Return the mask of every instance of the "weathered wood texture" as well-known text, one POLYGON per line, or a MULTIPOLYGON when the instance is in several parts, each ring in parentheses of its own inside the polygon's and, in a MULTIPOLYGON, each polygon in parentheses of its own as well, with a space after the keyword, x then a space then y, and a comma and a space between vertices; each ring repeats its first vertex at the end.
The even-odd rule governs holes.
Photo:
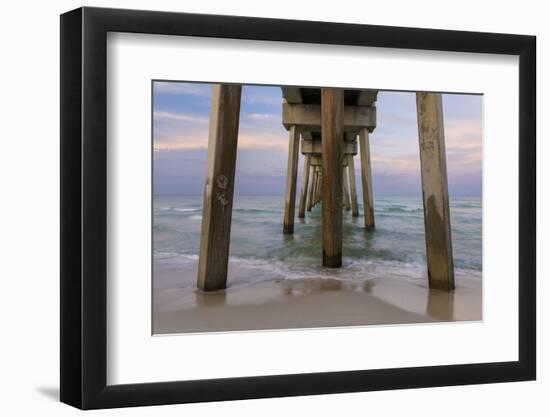
POLYGON ((321 179, 320 173, 316 172, 316 178, 314 191, 314 195, 313 206, 315 207, 319 201, 319 186, 321 179))
POLYGON ((351 208, 349 191, 348 186, 347 167, 343 167, 343 192, 344 206, 346 210, 350 210, 351 208))
POLYGON ((356 180, 355 174, 354 159, 353 154, 348 157, 348 165, 350 184, 351 203, 352 217, 358 217, 359 215, 357 195, 356 180))
POLYGON ((323 265, 329 267, 340 267, 342 263, 342 192, 344 119, 344 94, 342 89, 328 88, 323 88, 321 92, 321 111, 322 145, 323 149, 322 156, 322 185, 323 205, 322 209, 323 217, 323 265))
POLYGON ((290 127, 288 152, 287 173, 286 181, 285 202, 284 219, 283 232, 286 234, 292 234, 294 230, 295 204, 296 200, 296 187, 298 163, 299 151, 299 137, 300 135, 298 127, 294 125, 290 127))
POLYGON ((236 157, 240 107, 241 85, 230 85, 218 84, 213 86, 208 148, 207 167, 203 204, 202 226, 197 284, 199 289, 205 291, 210 291, 222 289, 226 287, 233 198, 236 157))
POLYGON ((302 103, 302 98, 301 89, 297 87, 281 87, 283 96, 287 103, 302 103))
POLYGON ((450 290, 454 289, 454 274, 448 190, 443 116, 441 93, 417 93, 416 95, 422 183, 427 261, 428 265, 429 284, 431 288, 450 290))
MULTIPOLYGON (((293 124, 305 128, 319 129, 321 125, 321 106, 317 104, 297 104, 283 103, 283 110, 282 114, 283 124, 288 130, 293 124)), ((356 130, 361 127, 367 127, 371 132, 376 126, 376 106, 345 106, 343 127, 346 129, 356 130)))
POLYGON ((318 154, 308 154, 311 156, 310 160, 310 164, 312 165, 320 168, 322 164, 321 152, 318 154))
POLYGON ((363 203, 365 224, 365 228, 369 229, 373 229, 375 226, 372 183, 371 166, 370 155, 369 134, 367 129, 360 129, 359 137, 361 168, 361 173, 363 196, 363 203))
POLYGON ((317 180, 315 196, 316 196, 314 201, 316 206, 321 200, 322 196, 321 197, 322 191, 322 174, 319 172, 317 176, 317 180))
POLYGON ((300 197, 298 218, 305 218, 306 203, 308 191, 309 178, 310 166, 310 157, 305 155, 304 160, 304 165, 302 177, 302 183, 300 197))
POLYGON ((378 90, 361 90, 359 93, 357 100, 357 104, 358 106, 373 105, 377 98, 378 90))
POLYGON ((307 207, 307 211, 311 211, 313 207, 314 203, 315 192, 315 188, 317 177, 317 175, 315 171, 313 166, 311 166, 310 169, 310 173, 311 183, 309 189, 309 193, 307 207))
MULTIPOLYGON (((305 155, 320 156, 322 153, 322 141, 318 140, 306 140, 302 139, 301 144, 301 153, 305 155)), ((349 141, 345 140, 343 146, 343 154, 356 155, 358 150, 356 141, 349 141)))

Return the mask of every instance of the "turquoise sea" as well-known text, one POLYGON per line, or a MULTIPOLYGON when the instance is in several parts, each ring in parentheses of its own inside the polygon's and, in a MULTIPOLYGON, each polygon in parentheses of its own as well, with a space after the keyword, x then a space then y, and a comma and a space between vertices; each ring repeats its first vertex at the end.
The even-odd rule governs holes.
MULTIPOLYGON (((424 285, 426 281, 426 265, 422 200, 420 196, 392 196, 375 198, 375 230, 369 232, 363 228, 362 205, 359 218, 353 218, 350 211, 344 211, 343 267, 338 269, 322 268, 321 203, 306 215, 305 219, 295 219, 295 233, 291 236, 282 234, 284 196, 235 196, 231 234, 228 286, 250 285, 263 280, 300 279, 311 277, 322 277, 344 280, 365 280, 382 277, 389 274, 424 285)), ((165 269, 182 271, 176 277, 153 273, 153 284, 155 288, 195 288, 200 241, 202 202, 202 196, 155 196, 153 207, 153 243, 154 271, 165 269)), ((482 278, 482 214, 481 197, 450 197, 453 253, 456 274, 482 278)))

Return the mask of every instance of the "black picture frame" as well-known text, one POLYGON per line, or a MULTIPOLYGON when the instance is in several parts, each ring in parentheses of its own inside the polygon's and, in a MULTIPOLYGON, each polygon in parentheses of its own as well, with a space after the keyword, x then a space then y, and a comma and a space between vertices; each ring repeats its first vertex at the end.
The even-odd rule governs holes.
POLYGON ((82 409, 88 409, 307 395, 532 380, 536 378, 536 89, 536 38, 532 36, 288 20, 83 7, 61 15, 61 287, 61 353, 61 401, 82 409), (107 386, 107 322, 106 247, 107 241, 106 42, 108 32, 121 32, 344 45, 516 55, 519 59, 519 293, 519 361, 506 362, 264 376, 107 386))

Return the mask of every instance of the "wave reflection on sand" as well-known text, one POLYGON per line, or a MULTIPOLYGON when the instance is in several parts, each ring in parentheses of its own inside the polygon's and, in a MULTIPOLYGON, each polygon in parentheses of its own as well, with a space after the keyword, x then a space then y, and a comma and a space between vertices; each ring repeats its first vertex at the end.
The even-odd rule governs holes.
POLYGON ((205 293, 191 288, 165 288, 154 290, 154 316, 153 334, 232 331, 230 330, 260 330, 394 324, 426 323, 442 321, 462 321, 481 320, 481 283, 478 279, 465 276, 457 276, 457 289, 451 293, 435 290, 395 277, 367 279, 353 281, 321 277, 267 280, 245 285, 235 285, 225 290, 205 293))
POLYGON ((482 319, 481 199, 477 198, 459 198, 451 201, 456 290, 450 293, 428 289, 421 199, 410 197, 390 197, 376 201, 377 228, 372 232, 362 228, 362 218, 353 218, 349 212, 344 212, 343 268, 322 268, 321 263, 321 214, 318 208, 296 222, 295 233, 291 236, 282 234, 282 200, 278 197, 236 197, 231 235, 227 290, 201 294, 196 288, 200 231, 200 197, 155 197, 153 225, 153 334, 208 332, 402 324, 450 321, 477 321, 482 319))

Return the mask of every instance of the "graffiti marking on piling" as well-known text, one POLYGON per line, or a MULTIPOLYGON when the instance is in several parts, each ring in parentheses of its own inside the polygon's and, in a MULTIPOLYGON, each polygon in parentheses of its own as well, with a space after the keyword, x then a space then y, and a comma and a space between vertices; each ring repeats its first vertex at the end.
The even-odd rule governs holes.
POLYGON ((219 175, 218 175, 216 180, 217 182, 218 187, 225 190, 227 187, 229 183, 229 181, 227 177, 225 175, 221 174, 219 175))
MULTIPOLYGON (((216 177, 216 183, 219 188, 223 190, 226 190, 229 184, 229 181, 226 175, 221 174, 216 177)), ((222 207, 222 211, 224 211, 225 207, 228 203, 228 202, 225 191, 221 191, 216 193, 216 198, 220 203, 222 207)))

